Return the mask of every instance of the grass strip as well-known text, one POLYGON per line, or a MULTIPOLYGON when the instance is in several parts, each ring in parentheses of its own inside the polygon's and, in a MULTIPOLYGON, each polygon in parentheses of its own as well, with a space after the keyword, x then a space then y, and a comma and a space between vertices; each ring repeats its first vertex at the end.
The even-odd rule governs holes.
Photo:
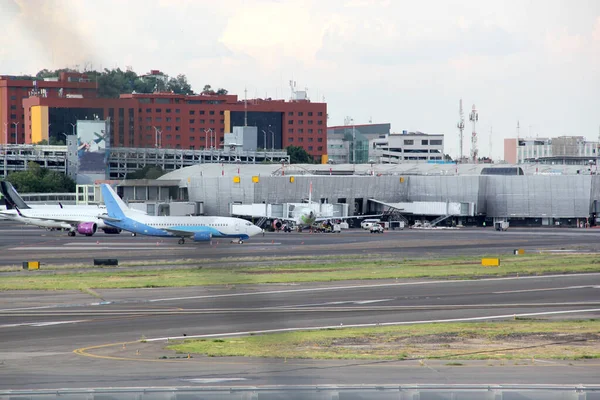
POLYGON ((213 357, 233 356, 279 358, 326 359, 418 360, 425 359, 459 360, 562 359, 572 360, 600 358, 600 320, 553 321, 537 320, 512 320, 503 322, 467 323, 440 323, 368 328, 349 328, 294 332, 221 339, 191 339, 168 345, 167 349, 182 353, 190 353, 213 357))
POLYGON ((37 271, 26 271, 10 276, 3 276, 0 282, 0 290, 77 290, 83 287, 92 289, 119 288, 178 287, 194 286, 279 283, 356 280, 427 278, 438 278, 472 279, 478 277, 567 273, 600 272, 600 256, 592 254, 577 255, 540 254, 536 255, 502 256, 500 267, 481 267, 481 257, 462 257, 431 259, 364 261, 366 260, 319 263, 284 261, 274 264, 269 262, 266 266, 258 263, 253 266, 233 266, 203 267, 202 262, 187 269, 172 268, 146 270, 138 268, 125 268, 121 271, 99 272, 62 272, 54 274, 37 271))

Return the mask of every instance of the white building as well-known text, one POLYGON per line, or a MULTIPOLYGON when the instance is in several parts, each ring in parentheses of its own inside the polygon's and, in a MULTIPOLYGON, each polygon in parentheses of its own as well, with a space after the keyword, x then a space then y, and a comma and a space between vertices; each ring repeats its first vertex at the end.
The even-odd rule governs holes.
POLYGON ((377 162, 386 163, 419 162, 444 161, 444 136, 441 134, 427 134, 420 132, 409 132, 411 133, 391 134, 385 138, 375 139, 372 145, 375 150, 375 154, 377 158, 377 162))
POLYGON ((584 136, 563 136, 554 138, 512 138, 504 140, 504 157, 506 162, 519 164, 528 163, 560 164, 573 165, 586 165, 591 163, 595 163, 599 155, 598 151, 600 143, 593 141, 588 141, 584 136))

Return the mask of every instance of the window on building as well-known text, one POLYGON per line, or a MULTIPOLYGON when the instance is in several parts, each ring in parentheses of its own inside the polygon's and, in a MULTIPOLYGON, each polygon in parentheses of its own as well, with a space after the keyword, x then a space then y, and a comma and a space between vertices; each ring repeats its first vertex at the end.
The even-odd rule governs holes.
POLYGON ((199 115, 204 115, 205 113, 205 111, 203 110, 199 110, 199 115))
POLYGON ((422 143, 420 144, 424 145, 428 145, 429 143, 429 141, 427 140, 423 140, 421 141, 422 143))
POLYGON ((195 128, 191 127, 193 128, 190 128, 190 132, 195 132, 195 128))
POLYGON ((181 139, 180 135, 176 135, 176 140, 180 140, 181 139))
POLYGON ((180 117, 176 117, 176 122, 181 122, 181 118, 180 117))
POLYGON ((289 137, 288 140, 288 142, 294 142, 294 138, 293 137, 289 137))
POLYGON ((169 108, 167 108, 166 111, 166 113, 171 113, 172 110, 169 108))
POLYGON ((308 151, 313 151, 313 146, 308 146, 308 151))
POLYGON ((180 126, 176 126, 175 129, 176 131, 180 131, 180 126))
POLYGON ((195 115, 195 110, 190 110, 189 113, 189 115, 195 115))
POLYGON ((303 125, 303 120, 298 120, 298 124, 301 125, 303 125))
POLYGON ((404 140, 404 145, 412 145, 414 144, 414 140, 404 140))
POLYGON ((299 128, 298 131, 298 133, 302 134, 303 132, 304 134, 304 130, 301 128, 299 128))
POLYGON ((313 142, 313 138, 311 137, 309 137, 308 140, 308 142, 313 142))
POLYGON ((170 117, 166 117, 166 122, 171 122, 172 120, 172 118, 170 117))
POLYGON ((318 123, 318 125, 323 125, 323 121, 321 120, 319 120, 318 123))
POLYGON ((313 116, 313 112, 308 112, 308 116, 313 116))
POLYGON ((323 134, 323 129, 318 129, 318 134, 323 134))
POLYGON ((222 109, 219 113, 219 115, 224 115, 224 111, 222 109))
POLYGON ((189 122, 190 124, 194 124, 195 123, 195 119, 190 119, 189 122))
POLYGON ((166 136, 167 141, 168 140, 172 140, 172 136, 173 135, 169 134, 167 135, 166 136))
POLYGON ((162 112, 162 109, 161 108, 157 108, 156 107, 155 112, 158 113, 162 112))
POLYGON ((442 140, 431 140, 430 143, 432 145, 442 145, 442 140))
POLYGON ((195 136, 190 136, 189 139, 191 141, 195 141, 195 136))
POLYGON ((291 112, 288 112, 288 116, 293 116, 293 112, 289 111, 291 112))
MULTIPOLYGON (((162 122, 162 117, 155 117, 155 122, 162 122)), ((169 119, 168 117, 167 120, 169 119)))
POLYGON ((323 116, 323 112, 318 112, 318 116, 323 116))
POLYGON ((288 131, 288 133, 292 134, 293 132, 293 128, 289 128, 288 131))
POLYGON ((323 140, 323 138, 318 138, 318 142, 322 142, 323 140))
POLYGON ((313 133, 313 129, 311 128, 309 128, 308 131, 309 134, 312 134, 313 133))
POLYGON ((215 113, 215 111, 214 110, 210 110, 209 113, 209 115, 214 115, 215 113))
POLYGON ((303 142, 303 138, 301 137, 299 138, 298 139, 299 142, 303 142))
POLYGON ((12 119, 16 119, 17 117, 17 115, 15 114, 11 114, 10 117, 12 119))
POLYGON ((299 111, 301 112, 298 112, 298 116, 303 116, 303 112, 299 111))
POLYGON ((152 121, 152 117, 146 117, 146 122, 147 122, 151 123, 152 121))
POLYGON ((179 114, 181 110, 179 109, 175 109, 175 113, 179 114))
POLYGON ((166 129, 167 131, 171 131, 172 129, 172 127, 171 126, 167 126, 166 129))
POLYGON ((318 149, 318 151, 322 151, 323 150, 323 146, 319 146, 318 149))
POLYGON ((215 120, 214 119, 210 119, 209 122, 209 124, 215 124, 215 120))
POLYGON ((308 120, 308 124, 311 125, 313 124, 313 120, 308 120))
POLYGON ((11 105, 11 110, 16 110, 16 105, 11 105))
POLYGON ((16 95, 12 95, 9 97, 11 98, 9 99, 13 101, 16 100, 16 95))
POLYGON ((205 119, 200 119, 199 122, 201 124, 205 124, 205 119))
POLYGON ((152 109, 151 108, 147 108, 146 107, 145 112, 150 113, 152 112, 152 109))
POLYGON ((293 125, 294 123, 294 121, 292 120, 288 120, 288 125, 293 125))

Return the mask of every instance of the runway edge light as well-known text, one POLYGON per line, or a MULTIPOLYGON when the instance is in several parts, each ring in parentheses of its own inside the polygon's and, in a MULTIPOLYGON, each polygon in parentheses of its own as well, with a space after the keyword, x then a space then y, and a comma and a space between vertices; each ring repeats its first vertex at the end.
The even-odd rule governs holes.
POLYGON ((481 263, 482 266, 500 266, 500 259, 498 258, 482 258, 481 263))

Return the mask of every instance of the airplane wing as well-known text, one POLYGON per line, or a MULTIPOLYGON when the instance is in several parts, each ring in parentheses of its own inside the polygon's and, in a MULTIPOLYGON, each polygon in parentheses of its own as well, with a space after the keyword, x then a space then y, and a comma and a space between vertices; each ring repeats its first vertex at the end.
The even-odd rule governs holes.
POLYGON ((212 230, 208 228, 204 229, 201 229, 183 226, 176 226, 168 228, 164 228, 164 230, 176 236, 181 237, 191 237, 200 232, 211 233, 212 235, 212 230))
POLYGON ((59 216, 55 217, 49 216, 37 216, 29 215, 23 212, 17 208, 17 211, 20 216, 32 220, 47 221, 51 221, 60 223, 64 223, 72 225, 75 225, 82 222, 89 222, 89 220, 95 218, 99 219, 103 219, 101 215, 93 216, 92 215, 86 216, 77 217, 71 216, 59 216))

